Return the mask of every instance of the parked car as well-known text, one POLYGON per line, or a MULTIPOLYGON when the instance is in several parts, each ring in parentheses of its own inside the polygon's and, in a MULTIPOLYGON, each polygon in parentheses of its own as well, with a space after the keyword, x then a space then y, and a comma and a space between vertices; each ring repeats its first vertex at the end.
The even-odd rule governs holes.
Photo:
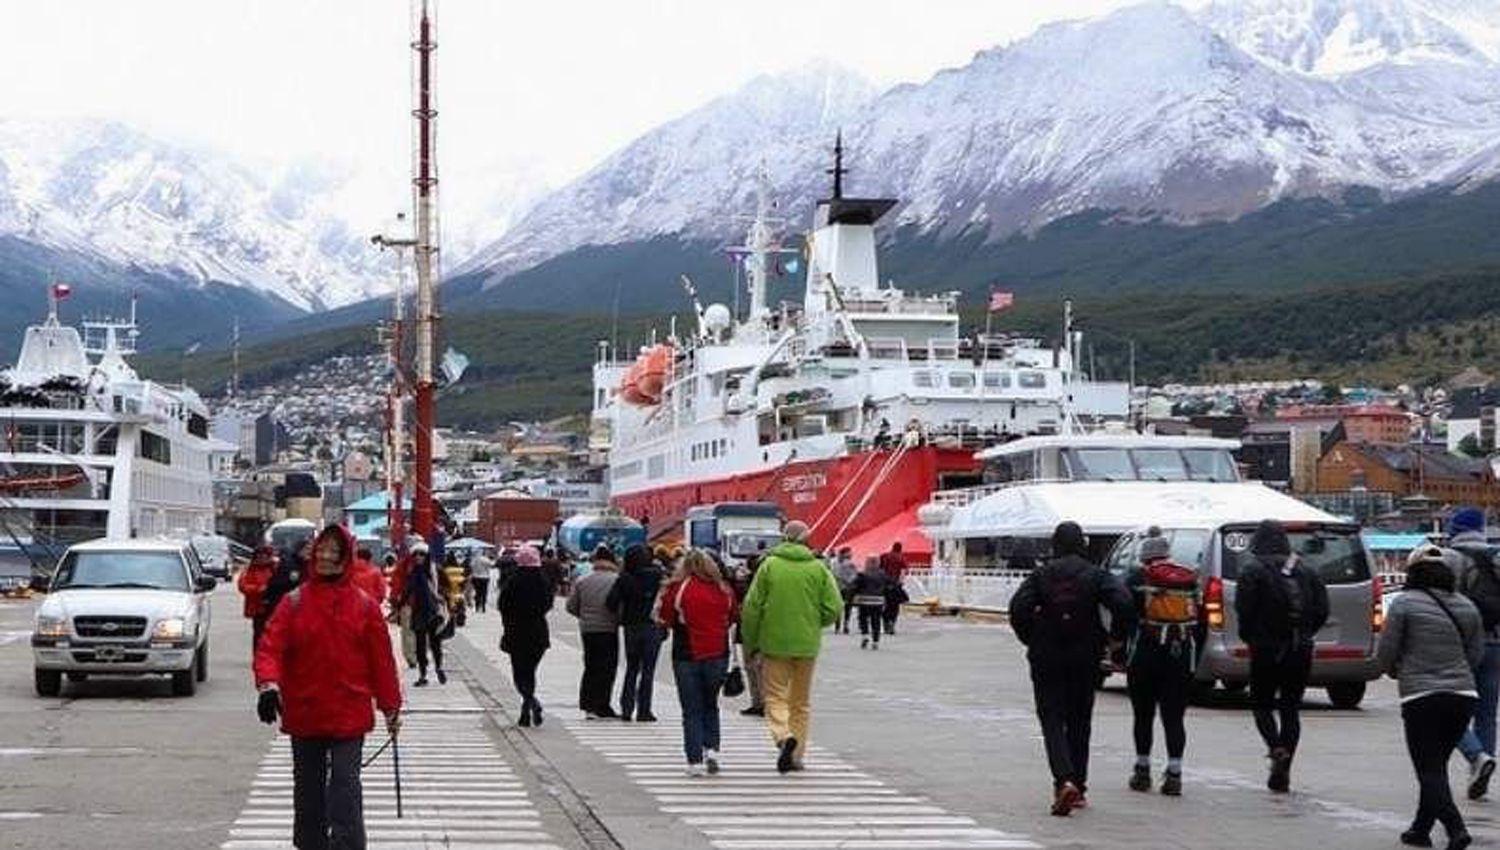
POLYGON ((146 676, 168 675, 175 695, 191 696, 208 675, 212 591, 217 581, 204 573, 194 546, 185 541, 99 540, 74 545, 65 553, 51 579, 48 596, 37 610, 32 637, 35 689, 39 696, 51 697, 60 694, 64 675, 75 683, 93 674, 146 676))
MULTIPOLYGON (((1327 584, 1331 617, 1315 639, 1314 658, 1308 685, 1325 688, 1332 703, 1339 708, 1354 708, 1362 701, 1368 682, 1382 675, 1375 657, 1376 643, 1385 620, 1380 579, 1372 574, 1358 526, 1349 523, 1285 523, 1292 549, 1306 567, 1316 570, 1327 584)), ((1202 586, 1205 635, 1195 677, 1200 686, 1212 687, 1216 680, 1231 691, 1245 687, 1249 679, 1249 649, 1239 638, 1234 603, 1235 586, 1240 570, 1252 557, 1248 548, 1256 526, 1252 523, 1232 523, 1214 527, 1163 527, 1175 561, 1198 569, 1202 586)), ((1120 577, 1139 563, 1138 548, 1143 530, 1121 535, 1105 564, 1120 577)))

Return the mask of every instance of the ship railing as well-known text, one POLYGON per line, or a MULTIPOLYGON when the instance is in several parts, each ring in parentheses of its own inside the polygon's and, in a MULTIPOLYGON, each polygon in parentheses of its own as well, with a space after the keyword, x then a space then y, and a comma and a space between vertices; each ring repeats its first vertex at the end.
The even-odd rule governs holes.
POLYGON ((952 567, 937 566, 929 568, 911 569, 904 574, 904 588, 912 603, 934 605, 940 608, 995 613, 1006 612, 1014 592, 1029 575, 1030 571, 995 567, 952 567))
POLYGON ((998 483, 986 484, 940 491, 933 493, 931 503, 949 507, 961 507, 972 504, 984 498, 1016 487, 1042 484, 1071 483, 1069 479, 1061 478, 1048 478, 1046 479, 1029 479, 998 483))

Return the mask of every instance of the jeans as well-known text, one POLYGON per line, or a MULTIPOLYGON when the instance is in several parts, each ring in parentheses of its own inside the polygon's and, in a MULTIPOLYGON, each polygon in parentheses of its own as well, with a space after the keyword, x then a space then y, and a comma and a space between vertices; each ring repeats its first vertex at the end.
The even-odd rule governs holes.
POLYGON ((720 719, 718 697, 727 673, 728 657, 699 661, 677 659, 673 664, 682 716, 684 751, 688 764, 701 764, 704 760, 704 750, 718 750, 720 746, 720 719))
MULTIPOLYGON (((1148 756, 1152 753, 1155 717, 1159 709, 1163 727, 1168 758, 1180 759, 1185 751, 1186 734, 1184 721, 1191 675, 1185 657, 1176 657, 1164 648, 1138 648, 1138 659, 1127 669, 1127 688, 1132 705, 1134 742, 1138 756, 1148 756)), ((1191 652, 1193 647, 1183 647, 1182 652, 1191 652)))
POLYGON ((641 715, 651 715, 655 669, 664 634, 661 628, 653 624, 638 624, 624 627, 625 673, 620 698, 621 714, 631 718, 638 710, 641 715))
POLYGON ((1436 693, 1402 704, 1402 715, 1408 751, 1419 783, 1419 804, 1411 829, 1421 835, 1428 835, 1435 822, 1441 822, 1450 838, 1466 832, 1463 819, 1453 800, 1447 770, 1448 762, 1475 709, 1474 698, 1451 693, 1436 693))
POLYGON ((789 658, 764 656, 761 658, 765 713, 771 735, 778 746, 788 738, 795 738, 797 742, 794 758, 799 763, 804 756, 808 741, 810 722, 810 704, 815 658, 789 658))
POLYGON ((1312 647, 1309 643, 1285 648, 1265 647, 1251 647, 1250 689, 1256 726, 1269 750, 1283 749, 1294 754, 1300 740, 1300 708, 1312 662, 1312 647))
POLYGON ((298 850, 366 850, 366 841, 362 805, 362 789, 360 775, 363 738, 339 739, 307 739, 294 737, 291 741, 293 761, 294 802, 293 843, 298 850))
POLYGON ((536 681, 536 672, 545 650, 533 653, 510 653, 510 659, 513 683, 523 699, 523 706, 534 706, 538 704, 535 697, 536 681))
POLYGON ((1056 789, 1069 781, 1082 790, 1087 788, 1089 753, 1097 671, 1097 662, 1083 664, 1033 665, 1031 671, 1036 708, 1043 735, 1045 749, 1056 789))
POLYGON ((580 685, 579 708, 585 711, 600 714, 612 714, 611 697, 619 659, 619 646, 618 631, 613 630, 606 632, 582 632, 583 660, 584 664, 580 685))
POLYGON ((1496 726, 1497 700, 1500 696, 1500 643, 1487 643, 1481 663, 1475 670, 1476 687, 1479 697, 1474 713, 1472 725, 1458 743, 1458 749, 1468 761, 1473 762, 1482 754, 1494 755, 1496 751, 1496 726))
POLYGON ((862 637, 872 634, 874 643, 878 645, 882 633, 883 606, 877 605, 860 605, 858 609, 858 623, 862 637))

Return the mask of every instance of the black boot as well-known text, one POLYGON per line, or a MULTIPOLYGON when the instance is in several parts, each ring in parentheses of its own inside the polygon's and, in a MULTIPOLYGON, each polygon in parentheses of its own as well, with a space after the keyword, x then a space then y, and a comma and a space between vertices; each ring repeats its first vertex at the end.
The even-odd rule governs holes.
POLYGON ((523 703, 518 721, 519 727, 532 727, 532 721, 531 708, 529 703, 523 703))

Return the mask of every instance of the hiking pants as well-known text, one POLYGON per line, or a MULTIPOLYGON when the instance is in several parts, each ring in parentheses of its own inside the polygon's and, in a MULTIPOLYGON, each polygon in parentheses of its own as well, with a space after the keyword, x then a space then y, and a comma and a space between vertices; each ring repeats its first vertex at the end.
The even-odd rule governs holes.
MULTIPOLYGON (((1127 687, 1133 711, 1133 732, 1137 756, 1150 756, 1153 746, 1155 715, 1160 712, 1168 758, 1180 759, 1185 751, 1186 733, 1184 720, 1191 676, 1186 657, 1175 656, 1164 648, 1142 647, 1137 649, 1138 657, 1127 669, 1127 687)), ((1193 652, 1192 647, 1183 647, 1183 652, 1193 652)))
POLYGON ((291 741, 293 764, 293 845, 300 850, 366 850, 366 841, 362 805, 362 788, 360 776, 363 737, 344 739, 317 739, 292 737, 291 741))
POLYGON ((619 661, 619 644, 618 631, 613 629, 606 632, 582 632, 582 641, 584 666, 580 683, 579 708, 597 714, 607 714, 611 712, 612 692, 619 661))
POLYGON ((631 625, 624 628, 624 649, 626 661, 623 685, 619 700, 621 714, 631 718, 637 710, 644 715, 651 715, 655 670, 664 634, 662 629, 654 624, 631 625))
POLYGON ((1294 754, 1300 739, 1300 707, 1311 666, 1313 646, 1309 643, 1287 647, 1251 647, 1250 689, 1256 726, 1268 749, 1283 748, 1294 754))
POLYGON ((1445 692, 1431 694, 1402 704, 1402 715, 1407 747, 1419 784, 1419 804, 1411 829, 1424 837, 1429 834, 1435 822, 1441 822, 1449 838, 1465 832, 1464 821, 1452 798, 1447 766, 1452 753, 1475 709, 1475 698, 1445 692))
POLYGON ((858 609, 858 623, 861 635, 866 636, 873 634, 873 640, 878 646, 882 630, 883 606, 879 605, 860 605, 858 609))
POLYGON ((1486 642, 1484 654, 1481 663, 1475 670, 1476 687, 1479 698, 1474 713, 1472 725, 1458 743, 1458 748, 1466 759, 1472 763, 1483 754, 1494 755, 1496 750, 1496 725, 1497 703, 1500 699, 1500 643, 1486 642))
POLYGON ((794 758, 800 762, 807 748, 810 720, 810 704, 815 658, 793 658, 762 656, 762 682, 764 690, 765 714, 771 735, 778 746, 790 736, 798 741, 794 758))
POLYGON ((1072 782, 1081 790, 1086 790, 1092 715, 1098 671, 1097 661, 1081 664, 1031 665, 1031 673, 1036 709, 1042 730, 1047 757, 1056 788, 1067 782, 1072 782))

